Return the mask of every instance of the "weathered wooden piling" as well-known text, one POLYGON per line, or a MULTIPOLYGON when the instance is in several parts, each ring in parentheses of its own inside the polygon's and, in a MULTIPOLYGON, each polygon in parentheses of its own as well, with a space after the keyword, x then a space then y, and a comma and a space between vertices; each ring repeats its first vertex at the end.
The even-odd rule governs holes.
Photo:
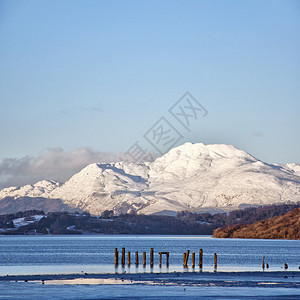
POLYGON ((192 255, 192 268, 195 268, 195 253, 193 250, 192 255))
POLYGON ((138 267, 139 263, 139 260, 138 251, 135 252, 136 256, 136 264, 138 267))
POLYGON ((217 255, 218 254, 214 253, 214 268, 217 269, 217 255))
POLYGON ((143 252, 143 265, 145 268, 146 264, 146 252, 143 252))
POLYGON ((166 255, 166 265, 169 266, 169 252, 159 252, 159 267, 161 267, 162 261, 162 255, 166 255))
POLYGON ((189 251, 190 252, 188 249, 186 253, 183 253, 183 265, 186 269, 187 267, 189 255, 189 251))
POLYGON ((265 259, 264 261, 265 257, 266 256, 263 256, 262 267, 263 271, 265 268, 265 259))
POLYGON ((125 265, 125 248, 122 248, 122 265, 125 265))
POLYGON ((131 263, 131 254, 129 250, 128 252, 128 256, 127 254, 128 261, 127 262, 129 267, 131 263))
POLYGON ((187 266, 188 262, 190 250, 187 250, 186 255, 186 264, 187 266))
POLYGON ((154 250, 155 249, 151 248, 150 253, 150 266, 153 267, 154 261, 154 250))
POLYGON ((284 263, 284 269, 288 269, 288 264, 286 263, 284 263))
POLYGON ((187 267, 186 262, 186 253, 183 253, 183 267, 187 268, 185 267, 187 267))
POLYGON ((199 258, 199 266, 202 270, 203 264, 203 249, 200 249, 199 258))
POLYGON ((115 248, 115 265, 118 265, 118 250, 119 249, 115 248))

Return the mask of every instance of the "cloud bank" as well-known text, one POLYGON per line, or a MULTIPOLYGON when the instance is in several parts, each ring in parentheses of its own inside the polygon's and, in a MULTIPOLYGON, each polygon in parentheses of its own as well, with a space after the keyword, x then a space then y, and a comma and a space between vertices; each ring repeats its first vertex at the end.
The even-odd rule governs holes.
POLYGON ((46 152, 37 157, 28 156, 21 158, 9 158, 3 159, 0 163, 0 189, 12 186, 22 186, 26 184, 32 184, 44 179, 54 180, 63 182, 69 179, 70 177, 90 163, 101 162, 111 162, 120 160, 121 154, 117 154, 94 151, 89 148, 79 148, 69 152, 65 152, 62 148, 49 148, 46 152))

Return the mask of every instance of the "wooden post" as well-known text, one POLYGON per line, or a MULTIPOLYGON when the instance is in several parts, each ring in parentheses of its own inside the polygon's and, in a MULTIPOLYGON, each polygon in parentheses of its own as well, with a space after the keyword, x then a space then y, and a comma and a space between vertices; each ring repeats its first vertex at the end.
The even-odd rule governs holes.
POLYGON ((214 268, 217 269, 217 255, 218 254, 214 253, 214 268))
POLYGON ((143 252, 143 265, 145 268, 146 264, 146 252, 143 252))
POLYGON ((115 265, 118 265, 118 250, 119 249, 115 248, 115 265))
POLYGON ((200 249, 199 258, 199 266, 202 270, 203 264, 203 249, 200 249))
POLYGON ((263 271, 265 268, 265 260, 264 262, 265 256, 263 256, 263 260, 262 265, 263 271))
POLYGON ((139 263, 138 251, 135 252, 136 256, 136 264, 138 267, 139 263))
POLYGON ((128 252, 128 265, 129 267, 131 263, 130 259, 131 261, 131 255, 129 251, 128 252))
POLYGON ((288 269, 288 264, 286 263, 284 263, 284 269, 288 269))
POLYGON ((187 267, 189 256, 190 250, 187 250, 186 255, 186 265, 187 267))
POLYGON ((159 267, 161 267, 162 259, 162 254, 163 253, 159 252, 159 267))
POLYGON ((151 269, 153 267, 154 261, 154 250, 155 249, 151 248, 150 255, 150 261, 151 269))
POLYGON ((193 250, 192 255, 192 268, 195 268, 195 253, 193 250))
POLYGON ((122 248, 122 265, 125 265, 125 248, 122 248))
POLYGON ((186 253, 183 253, 183 263, 184 267, 188 267, 187 266, 189 255, 189 251, 188 249, 186 253))
POLYGON ((167 252, 167 266, 169 266, 169 252, 167 252))

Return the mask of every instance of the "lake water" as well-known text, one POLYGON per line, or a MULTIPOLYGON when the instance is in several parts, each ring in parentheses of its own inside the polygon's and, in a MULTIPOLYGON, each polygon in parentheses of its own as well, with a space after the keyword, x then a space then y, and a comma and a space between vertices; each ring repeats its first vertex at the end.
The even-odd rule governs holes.
POLYGON ((52 274, 91 273, 121 273, 125 271, 133 273, 150 272, 166 272, 181 271, 188 272, 199 271, 199 248, 203 249, 203 271, 213 271, 214 253, 218 254, 218 271, 262 271, 262 257, 265 256, 265 262, 270 265, 269 271, 282 271, 285 261, 290 271, 299 271, 300 261, 300 240, 259 240, 237 239, 216 239, 205 236, 147 236, 125 235, 86 235, 84 236, 0 236, 0 276, 7 275, 52 274), (196 269, 191 269, 191 254, 189 260, 189 269, 183 269, 183 253, 188 249, 196 252, 196 269), (118 247, 120 255, 122 247, 126 247, 126 265, 115 268, 114 261, 114 249, 118 247), (159 251, 170 251, 170 262, 169 269, 165 265, 165 257, 163 257, 162 268, 158 267, 159 251), (149 258, 150 248, 154 248, 154 269, 149 268, 149 258), (143 251, 147 252, 147 265, 144 269, 142 263, 142 255, 143 251), (140 266, 135 267, 135 251, 139 251, 140 266), (127 251, 131 251, 131 266, 127 267, 127 251))

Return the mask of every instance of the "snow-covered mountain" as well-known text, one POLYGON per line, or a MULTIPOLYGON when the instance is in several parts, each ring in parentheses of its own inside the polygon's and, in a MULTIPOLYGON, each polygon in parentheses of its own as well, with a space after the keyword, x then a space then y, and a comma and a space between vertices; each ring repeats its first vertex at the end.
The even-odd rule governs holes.
POLYGON ((40 197, 47 196, 56 188, 62 184, 52 180, 43 180, 38 182, 33 185, 26 185, 22 187, 12 187, 6 188, 0 191, 0 199, 4 198, 5 197, 13 197, 17 198, 22 197, 40 197))
POLYGON ((32 186, 28 185, 21 188, 7 188, 0 191, 0 199, 12 196, 15 202, 20 197, 41 197, 51 199, 60 199, 69 207, 81 209, 96 215, 100 214, 105 210, 114 210, 115 214, 134 212, 149 214, 170 211, 174 212, 183 210, 198 211, 213 209, 231 210, 243 205, 259 205, 300 201, 300 164, 274 165, 265 163, 242 151, 230 145, 208 145, 187 143, 173 149, 153 162, 144 163, 122 162, 99 164, 90 164, 63 184, 52 181, 41 181, 32 186))

